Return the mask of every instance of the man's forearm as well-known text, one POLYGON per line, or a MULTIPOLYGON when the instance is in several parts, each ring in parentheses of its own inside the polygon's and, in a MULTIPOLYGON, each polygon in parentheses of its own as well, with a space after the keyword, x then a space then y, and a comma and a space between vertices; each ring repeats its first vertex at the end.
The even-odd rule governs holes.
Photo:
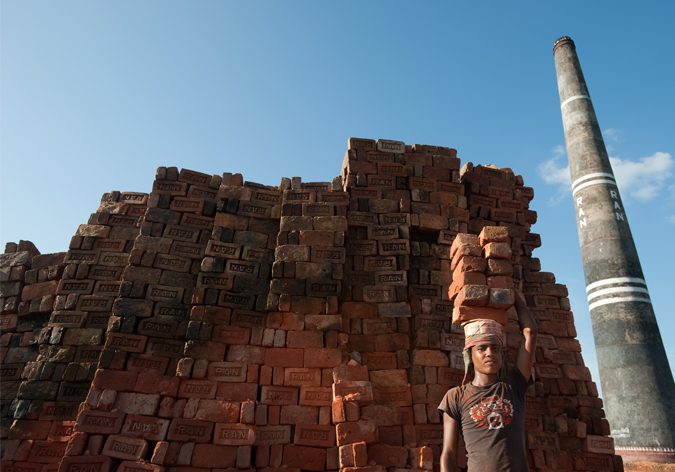
POLYGON ((515 302, 515 306, 518 317, 518 321, 521 331, 525 332, 526 328, 530 332, 528 333, 536 336, 537 332, 537 325, 535 320, 525 301, 524 296, 520 292, 516 291, 515 302))
POLYGON ((456 460, 454 454, 448 453, 442 453, 440 459, 440 472, 456 472, 457 469, 456 464, 456 460))

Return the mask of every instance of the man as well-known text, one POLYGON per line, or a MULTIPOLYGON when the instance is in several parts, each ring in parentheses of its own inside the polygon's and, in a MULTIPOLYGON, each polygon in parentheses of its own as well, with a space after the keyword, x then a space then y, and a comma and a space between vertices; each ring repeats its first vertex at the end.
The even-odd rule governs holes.
POLYGON ((444 433, 441 457, 441 472, 453 472, 457 471, 458 441, 462 433, 466 447, 469 472, 490 472, 503 471, 522 472, 528 470, 524 420, 525 392, 531 376, 535 354, 537 330, 535 322, 520 292, 516 291, 516 308, 519 325, 523 335, 515 367, 509 370, 504 369, 504 332, 500 324, 490 320, 478 320, 465 325, 465 346, 464 350, 465 376, 461 386, 449 389, 438 408, 442 411, 444 433))

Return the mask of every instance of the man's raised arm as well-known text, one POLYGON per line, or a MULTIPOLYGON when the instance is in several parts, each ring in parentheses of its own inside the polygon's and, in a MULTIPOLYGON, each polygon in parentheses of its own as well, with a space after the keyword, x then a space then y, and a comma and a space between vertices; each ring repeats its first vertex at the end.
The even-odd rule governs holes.
POLYGON ((529 381, 532 371, 535 355, 537 335, 537 327, 536 322, 529 309, 522 294, 519 290, 515 290, 515 307, 517 312, 519 325, 523 335, 524 339, 520 346, 517 359, 517 366, 525 379, 529 381))

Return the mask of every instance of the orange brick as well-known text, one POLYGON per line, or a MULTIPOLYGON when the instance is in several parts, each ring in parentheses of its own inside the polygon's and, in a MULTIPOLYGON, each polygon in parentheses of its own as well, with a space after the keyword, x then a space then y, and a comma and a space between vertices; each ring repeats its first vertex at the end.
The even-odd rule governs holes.
POLYGON ((506 310, 501 310, 485 307, 458 306, 453 309, 453 313, 452 324, 461 324, 478 319, 490 319, 495 321, 506 326, 507 318, 506 310))
POLYGON ((358 442, 373 443, 378 441, 377 426, 374 421, 366 420, 359 420, 361 421, 337 423, 336 428, 336 436, 338 446, 358 442))

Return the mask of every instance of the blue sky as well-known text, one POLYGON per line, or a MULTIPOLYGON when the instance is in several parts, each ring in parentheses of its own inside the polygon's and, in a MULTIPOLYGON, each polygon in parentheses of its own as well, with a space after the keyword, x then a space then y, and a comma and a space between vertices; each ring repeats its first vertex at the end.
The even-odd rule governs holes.
POLYGON ((672 2, 586 2, 578 1, 554 2, 248 1, 64 1, 1 0, 0 15, 0 242, 30 239, 44 252, 66 251, 71 234, 96 209, 101 193, 112 190, 149 192, 157 166, 175 166, 210 173, 241 172, 247 180, 276 185, 282 176, 302 176, 305 181, 324 181, 338 175, 348 136, 383 138, 456 147, 462 161, 511 167, 534 189, 539 221, 532 229, 542 235, 543 246, 535 252, 546 271, 555 272, 558 282, 567 284, 585 359, 599 383, 569 185, 552 51, 553 40, 566 33, 574 39, 611 156, 671 365, 675 364, 675 320, 670 294, 674 256, 675 208, 675 90, 672 86, 675 6, 672 2))

